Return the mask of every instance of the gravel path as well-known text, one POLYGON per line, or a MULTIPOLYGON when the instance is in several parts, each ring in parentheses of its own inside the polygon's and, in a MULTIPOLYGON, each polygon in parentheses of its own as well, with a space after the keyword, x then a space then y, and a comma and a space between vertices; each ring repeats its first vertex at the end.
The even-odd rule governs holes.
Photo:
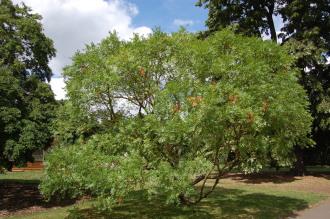
POLYGON ((297 219, 330 219, 330 199, 328 199, 309 209, 303 210, 305 211, 298 212, 297 219))

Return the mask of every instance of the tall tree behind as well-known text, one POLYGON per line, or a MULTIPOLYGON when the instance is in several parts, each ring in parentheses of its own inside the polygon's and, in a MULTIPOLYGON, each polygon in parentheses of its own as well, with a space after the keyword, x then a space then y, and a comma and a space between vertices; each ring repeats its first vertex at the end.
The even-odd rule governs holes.
POLYGON ((311 111, 314 118, 313 131, 313 135, 314 139, 317 144, 314 148, 304 150, 304 160, 312 163, 329 164, 330 160, 330 106, 330 71, 327 59, 330 49, 330 0, 316 0, 312 1, 304 0, 289 0, 286 7, 282 9, 281 13, 285 23, 282 29, 283 33, 278 36, 282 38, 284 44, 290 47, 292 52, 296 55, 296 64, 301 70, 301 81, 308 93, 311 105, 311 111))
POLYGON ((45 36, 40 22, 41 16, 31 12, 31 9, 24 5, 15 5, 9 0, 0 0, 0 104, 0 164, 9 168, 14 164, 21 164, 31 160, 33 151, 44 148, 49 142, 51 138, 50 125, 49 125, 53 115, 53 111, 56 104, 53 93, 48 84, 44 81, 49 81, 52 75, 51 70, 48 65, 49 60, 55 55, 55 51, 52 40, 45 36))
POLYGON ((301 69, 300 81, 308 93, 311 105, 311 111, 314 117, 313 130, 313 138, 316 143, 315 149, 305 149, 302 152, 298 147, 296 151, 299 166, 298 175, 303 174, 303 160, 301 156, 305 153, 305 158, 312 162, 324 163, 329 162, 330 152, 330 143, 328 137, 330 134, 330 113, 329 64, 326 58, 330 50, 330 0, 273 0, 269 1, 263 0, 198 0, 197 6, 203 6, 209 10, 209 14, 206 23, 208 30, 204 34, 207 36, 213 32, 231 25, 237 25, 237 32, 249 35, 255 35, 261 37, 265 34, 270 36, 275 43, 280 39, 282 40, 282 45, 289 47, 291 52, 296 58, 296 66, 301 69), (284 25, 279 34, 276 33, 274 19, 275 16, 281 17, 284 25), (310 155, 311 151, 313 156, 310 155))
POLYGON ((197 2, 197 6, 203 6, 209 10, 209 15, 206 24, 209 28, 208 33, 211 33, 220 29, 222 29, 230 25, 237 24, 238 28, 237 29, 238 32, 248 35, 262 36, 262 34, 270 35, 272 40, 277 41, 277 38, 273 15, 277 15, 283 4, 283 1, 277 0, 272 0, 268 1, 264 0, 218 0, 200 0, 197 2))

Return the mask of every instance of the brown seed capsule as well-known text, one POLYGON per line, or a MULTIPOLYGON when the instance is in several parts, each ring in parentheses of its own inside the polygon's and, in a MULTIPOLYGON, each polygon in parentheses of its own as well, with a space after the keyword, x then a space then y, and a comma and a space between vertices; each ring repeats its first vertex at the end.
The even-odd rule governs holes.
POLYGON ((181 105, 179 101, 176 101, 176 102, 173 107, 173 111, 174 113, 179 112, 180 112, 181 108, 181 105))
POLYGON ((190 96, 191 97, 187 97, 188 100, 192 106, 193 107, 195 107, 202 101, 203 97, 202 96, 198 96, 194 97, 190 96))
POLYGON ((144 68, 141 68, 139 72, 139 73, 141 77, 145 77, 145 72, 144 68))
POLYGON ((254 121, 255 120, 253 112, 248 112, 247 115, 247 119, 248 123, 252 124, 254 121))
POLYGON ((236 95, 229 95, 228 99, 230 103, 235 104, 236 104, 237 100, 238 100, 238 96, 236 95))
POLYGON ((269 103, 266 99, 265 101, 263 101, 262 107, 262 111, 265 112, 267 112, 269 108, 269 103))

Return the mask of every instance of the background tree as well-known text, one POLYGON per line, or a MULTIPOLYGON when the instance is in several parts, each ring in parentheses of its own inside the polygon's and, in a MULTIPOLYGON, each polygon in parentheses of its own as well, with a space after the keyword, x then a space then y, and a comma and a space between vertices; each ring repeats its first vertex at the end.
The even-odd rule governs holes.
POLYGON ((199 0, 196 4, 201 7, 203 6, 209 10, 209 16, 206 22, 207 27, 208 25, 208 30, 206 34, 225 28, 236 23, 237 27, 237 31, 251 36, 252 35, 261 37, 264 34, 269 35, 273 41, 277 42, 277 35, 275 27, 274 18, 275 15, 278 15, 285 1, 281 0, 272 0, 268 1, 264 0, 257 0, 253 1, 247 0, 240 1, 234 0, 199 0))
POLYGON ((330 142, 329 140, 330 130, 330 67, 326 57, 330 50, 330 38, 329 34, 330 22, 330 2, 322 0, 312 1, 294 1, 290 0, 286 8, 281 9, 285 24, 282 30, 283 33, 279 35, 282 39, 285 45, 289 47, 292 54, 296 55, 296 64, 301 70, 300 82, 308 92, 311 105, 311 111, 314 118, 313 127, 313 138, 316 143, 316 147, 307 149, 300 152, 303 156, 305 162, 312 164, 329 164, 330 158, 330 142))
POLYGON ((296 57, 296 66, 301 70, 300 81, 308 93, 311 105, 311 111, 314 118, 313 129, 313 139, 317 143, 315 149, 304 149, 301 151, 300 146, 296 148, 298 163, 297 170, 299 174, 303 174, 303 155, 306 154, 304 159, 312 163, 326 163, 329 159, 329 149, 330 145, 327 137, 330 133, 329 120, 329 62, 327 62, 327 55, 330 50, 330 40, 329 36, 330 20, 330 4, 328 0, 316 0, 310 1, 304 0, 252 1, 248 0, 240 1, 198 0, 197 6, 203 6, 209 10, 209 16, 206 22, 209 29, 206 33, 206 35, 230 25, 237 25, 237 31, 249 35, 256 35, 261 37, 265 34, 270 34, 273 41, 281 40, 281 44, 288 47, 292 55, 296 57), (274 19, 275 16, 282 18, 283 26, 280 33, 276 33, 274 19))
POLYGON ((24 5, 15 5, 9 0, 1 0, 0 5, 0 106, 0 164, 10 168, 14 163, 19 164, 32 160, 32 152, 38 149, 42 149, 49 143, 51 136, 49 125, 54 113, 55 101, 53 93, 48 85, 43 81, 50 80, 51 75, 51 71, 48 65, 50 58, 54 56, 55 52, 52 41, 43 34, 39 15, 31 13, 30 9, 24 5))
POLYGON ((226 29, 204 40, 183 31, 168 35, 157 30, 147 38, 135 36, 131 41, 121 41, 113 33, 99 44, 87 46, 85 50, 76 54, 71 65, 65 68, 64 74, 67 80, 68 104, 81 110, 79 114, 70 114, 71 118, 84 115, 92 121, 96 121, 101 128, 88 138, 70 145, 55 148, 47 157, 46 175, 41 186, 42 193, 48 198, 73 198, 88 194, 100 199, 100 208, 107 208, 126 199, 137 189, 144 189, 151 198, 160 195, 165 196, 168 203, 194 204, 207 197, 214 189, 223 175, 234 168, 246 172, 253 172, 262 168, 269 160, 269 153, 280 165, 289 165, 292 160, 292 149, 295 144, 309 145, 311 141, 308 137, 312 119, 307 110, 308 102, 303 89, 297 82, 296 69, 292 67, 293 60, 285 49, 272 42, 264 42, 260 39, 244 37, 226 29), (211 188, 205 185, 212 183, 211 188))

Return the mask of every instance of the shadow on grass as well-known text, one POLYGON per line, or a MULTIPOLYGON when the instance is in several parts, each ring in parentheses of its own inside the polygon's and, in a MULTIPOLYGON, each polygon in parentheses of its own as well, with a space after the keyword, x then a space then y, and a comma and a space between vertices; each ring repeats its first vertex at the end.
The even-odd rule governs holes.
POLYGON ((308 166, 306 167, 307 171, 308 174, 317 175, 319 174, 330 175, 330 166, 321 166, 315 165, 317 166, 308 166))
POLYGON ((0 185, 13 184, 40 184, 40 180, 36 179, 0 179, 0 185))
POLYGON ((313 175, 311 176, 326 178, 324 179, 330 180, 330 167, 328 166, 309 166, 311 167, 307 167, 307 175, 313 175))
MULTIPOLYGON (((271 170, 267 170, 259 173, 246 174, 240 173, 233 173, 229 174, 224 178, 230 178, 236 181, 240 181, 249 184, 273 183, 276 184, 289 183, 303 179, 295 175, 291 172, 286 170, 280 171, 271 170)), ((326 168, 324 167, 320 168, 314 167, 308 167, 305 176, 309 176, 320 177, 325 179, 330 180, 330 168, 326 168)))
POLYGON ((288 183, 299 180, 302 180, 295 176, 288 173, 276 173, 278 174, 270 173, 263 173, 249 174, 247 175, 240 173, 236 174, 229 174, 228 177, 236 181, 240 181, 249 184, 254 184, 269 183, 269 182, 277 184, 288 183))
POLYGON ((175 206, 169 206, 165 205, 163 200, 158 199, 149 201, 144 198, 144 194, 141 192, 135 197, 118 207, 114 208, 112 213, 104 214, 99 213, 93 208, 85 209, 81 210, 77 209, 70 211, 68 218, 118 218, 116 219, 128 218, 211 218, 281 218, 289 216, 295 216, 294 212, 308 207, 308 203, 306 201, 299 199, 274 195, 269 195, 261 193, 252 193, 245 190, 235 189, 229 189, 219 188, 208 198, 197 205, 191 207, 175 206))
POLYGON ((328 180, 330 180, 330 175, 322 174, 321 174, 317 176, 322 177, 328 180))
POLYGON ((71 200, 59 203, 60 202, 46 202, 43 198, 39 191, 38 186, 40 182, 39 180, 34 180, 12 179, 0 179, 0 215, 8 215, 12 213, 15 213, 19 211, 23 211, 32 207, 36 209, 45 208, 57 207, 61 207, 71 205, 76 201, 71 200))

